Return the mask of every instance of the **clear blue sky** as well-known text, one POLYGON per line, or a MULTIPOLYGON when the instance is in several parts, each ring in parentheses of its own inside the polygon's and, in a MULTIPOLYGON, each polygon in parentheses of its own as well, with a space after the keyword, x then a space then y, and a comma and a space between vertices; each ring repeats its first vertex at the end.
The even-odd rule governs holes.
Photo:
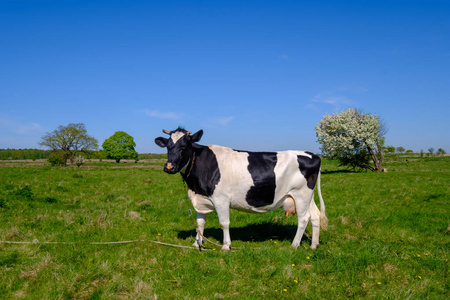
POLYGON ((154 138, 163 135, 162 128, 172 130, 180 125, 191 131, 205 130, 201 144, 217 144, 245 150, 281 150, 296 149, 320 152, 314 128, 324 114, 352 107, 382 116, 389 129, 386 138, 386 145, 402 146, 416 151, 443 148, 450 151, 450 1, 425 0, 357 1, 217 1, 43 1, 0 0, 0 148, 38 148, 38 142, 44 134, 69 123, 84 123, 89 133, 101 143, 116 131, 124 131, 133 136, 139 153, 159 153, 165 151, 154 144, 154 138))

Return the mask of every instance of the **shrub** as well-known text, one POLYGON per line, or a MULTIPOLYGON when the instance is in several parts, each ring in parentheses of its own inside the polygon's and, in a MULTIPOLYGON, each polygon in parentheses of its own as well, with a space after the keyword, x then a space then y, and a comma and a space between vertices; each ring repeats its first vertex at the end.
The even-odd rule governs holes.
POLYGON ((52 152, 47 159, 49 163, 53 166, 65 166, 66 160, 63 153, 59 152, 52 152))
POLYGON ((85 163, 85 158, 83 156, 79 155, 76 160, 76 165, 79 167, 85 163))

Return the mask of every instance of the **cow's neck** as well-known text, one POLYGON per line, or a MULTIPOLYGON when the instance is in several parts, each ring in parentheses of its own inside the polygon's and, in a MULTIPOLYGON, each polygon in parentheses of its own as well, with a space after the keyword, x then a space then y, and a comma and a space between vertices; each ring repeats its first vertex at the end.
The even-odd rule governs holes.
POLYGON ((186 181, 191 175, 192 170, 194 166, 196 158, 201 152, 202 151, 198 151, 199 145, 194 144, 193 147, 193 153, 187 164, 186 164, 180 172, 182 176, 184 181, 186 181))
POLYGON ((193 156, 190 158, 188 162, 183 168, 180 172, 185 180, 190 176, 192 169, 195 163, 195 159, 196 157, 195 152, 193 152, 193 156))

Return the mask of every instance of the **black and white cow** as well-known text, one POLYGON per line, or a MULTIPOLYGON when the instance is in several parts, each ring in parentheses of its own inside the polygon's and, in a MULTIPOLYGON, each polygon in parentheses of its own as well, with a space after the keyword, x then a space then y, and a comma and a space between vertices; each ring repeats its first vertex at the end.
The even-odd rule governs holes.
MULTIPOLYGON (((287 213, 298 214, 298 228, 292 244, 293 247, 298 247, 309 220, 311 220, 313 230, 311 248, 315 249, 319 243, 319 237, 320 225, 325 231, 328 223, 325 213, 325 207, 320 188, 320 158, 312 153, 302 151, 260 152, 238 151, 225 147, 214 145, 205 146, 197 144, 203 134, 201 130, 194 134, 183 129, 179 128, 173 131, 162 130, 171 138, 157 137, 154 142, 161 147, 167 147, 168 153, 168 160, 164 167, 164 171, 170 174, 180 172, 188 187, 188 195, 197 213, 197 224, 199 232, 203 235, 207 214, 216 209, 223 232, 223 245, 222 250, 229 250, 231 245, 229 230, 229 212, 230 208, 242 211, 257 213, 264 213, 281 207, 287 213), (318 209, 314 201, 314 189, 317 182, 321 210, 318 209)), ((193 246, 201 247, 202 238, 198 233, 193 246)))

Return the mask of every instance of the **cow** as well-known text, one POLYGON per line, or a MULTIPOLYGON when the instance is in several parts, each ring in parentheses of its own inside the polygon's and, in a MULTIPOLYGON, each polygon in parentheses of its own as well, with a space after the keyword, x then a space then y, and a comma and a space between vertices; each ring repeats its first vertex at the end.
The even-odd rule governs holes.
POLYGON ((197 235, 193 246, 202 247, 204 230, 207 214, 215 210, 218 216, 220 225, 223 230, 223 245, 222 250, 226 251, 230 250, 231 244, 229 229, 230 224, 229 215, 230 208, 251 213, 264 213, 281 207, 287 213, 297 214, 298 220, 297 231, 292 243, 293 248, 298 247, 308 222, 312 223, 312 233, 311 248, 315 250, 319 242, 319 235, 320 227, 326 231, 328 222, 325 212, 325 207, 320 188, 320 157, 310 152, 300 151, 260 152, 242 151, 215 145, 206 146, 198 144, 203 134, 203 130, 193 133, 180 127, 173 131, 163 130, 170 138, 159 137, 155 139, 155 143, 161 147, 167 147, 168 159, 164 166, 164 171, 169 174, 180 173, 188 188, 188 195, 197 214, 197 235), (314 200, 314 189, 317 183, 321 211, 317 207, 314 200))

